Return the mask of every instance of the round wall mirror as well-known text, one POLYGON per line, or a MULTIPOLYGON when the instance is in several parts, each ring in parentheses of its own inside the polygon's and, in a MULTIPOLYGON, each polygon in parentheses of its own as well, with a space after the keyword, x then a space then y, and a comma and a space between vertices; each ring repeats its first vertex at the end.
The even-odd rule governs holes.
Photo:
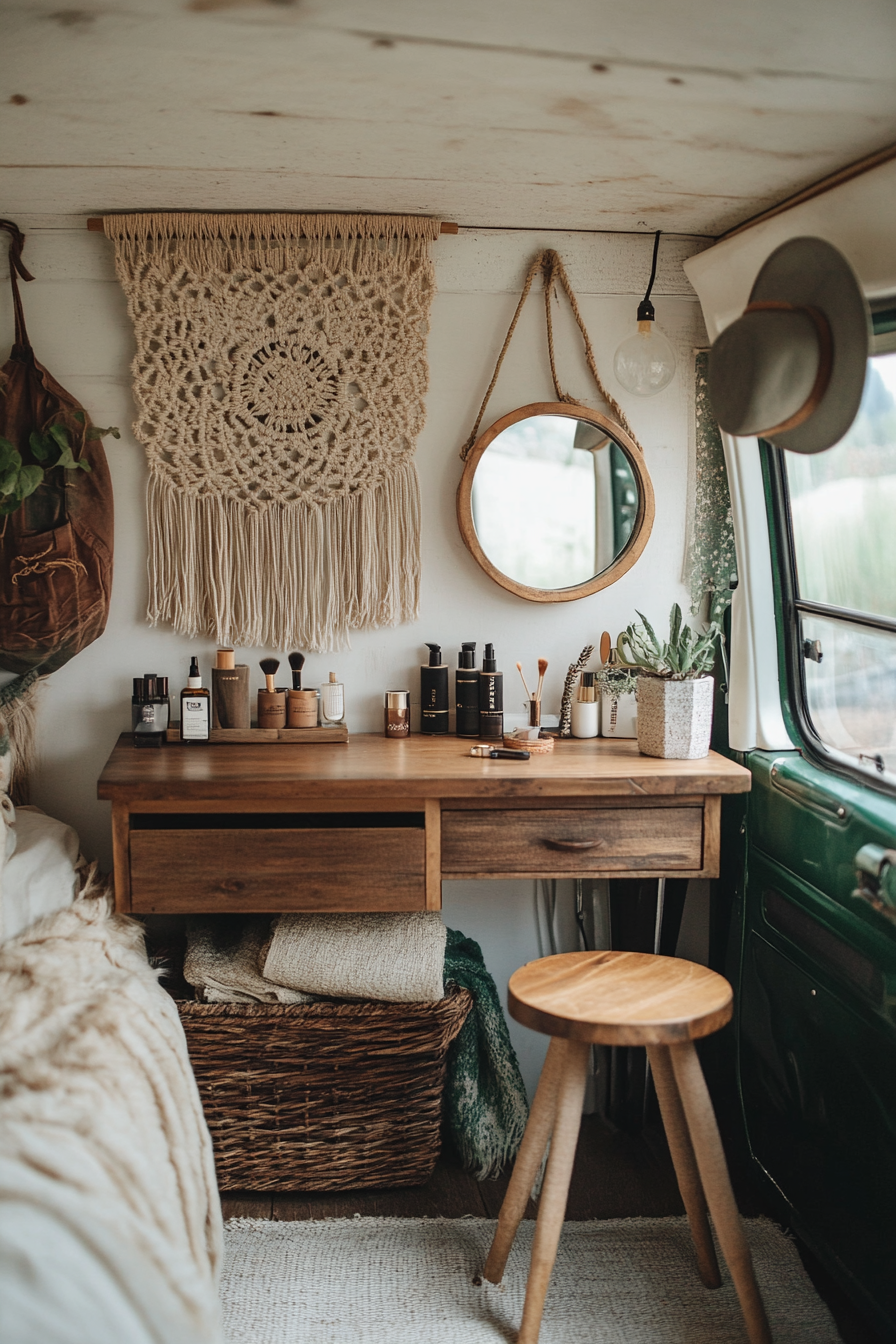
POLYGON ((641 554, 652 530, 655 509, 652 485, 639 448, 618 424, 590 408, 564 403, 534 403, 507 414, 482 433, 468 454, 457 495, 458 521, 463 540, 480 566, 499 584, 520 597, 543 602, 575 600, 608 586, 624 574, 641 554))

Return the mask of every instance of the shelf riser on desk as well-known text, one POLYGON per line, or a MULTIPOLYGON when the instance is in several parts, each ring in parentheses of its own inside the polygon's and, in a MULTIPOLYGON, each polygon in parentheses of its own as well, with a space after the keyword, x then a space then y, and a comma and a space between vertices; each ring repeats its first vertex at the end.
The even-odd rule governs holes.
MULTIPOLYGON (((209 739, 210 745, 244 745, 249 744, 262 745, 347 743, 349 738, 347 725, 340 725, 293 729, 286 728, 276 729, 211 729, 209 739)), ((167 730, 166 739, 168 743, 181 745, 179 725, 175 724, 167 730)))

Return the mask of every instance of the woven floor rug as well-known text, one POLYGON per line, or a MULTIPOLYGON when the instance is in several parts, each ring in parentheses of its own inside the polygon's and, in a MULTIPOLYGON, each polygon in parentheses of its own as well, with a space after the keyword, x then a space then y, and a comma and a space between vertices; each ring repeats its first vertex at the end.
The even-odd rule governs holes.
MULTIPOLYGON (((485 1219, 356 1219, 282 1223, 238 1218, 227 1223, 222 1298, 228 1344, 496 1344, 514 1340, 520 1323, 534 1222, 522 1223, 502 1287, 475 1284, 496 1225, 485 1219)), ((725 1270, 722 1289, 708 1292, 698 1280, 685 1219, 671 1218, 566 1223, 545 1309, 540 1344, 743 1344, 746 1338, 734 1291, 725 1270)), ((839 1344, 837 1329, 803 1269, 795 1246, 767 1219, 748 1220, 748 1234, 775 1341, 781 1344, 839 1344)))

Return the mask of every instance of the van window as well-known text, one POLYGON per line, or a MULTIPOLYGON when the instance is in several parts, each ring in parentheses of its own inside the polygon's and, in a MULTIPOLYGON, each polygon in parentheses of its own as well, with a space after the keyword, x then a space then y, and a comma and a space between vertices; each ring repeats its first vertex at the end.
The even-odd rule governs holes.
POLYGON ((792 539, 795 632, 800 646, 804 713, 821 744, 880 774, 896 775, 896 353, 882 353, 871 356, 860 411, 847 436, 827 452, 808 456, 783 451, 792 539))

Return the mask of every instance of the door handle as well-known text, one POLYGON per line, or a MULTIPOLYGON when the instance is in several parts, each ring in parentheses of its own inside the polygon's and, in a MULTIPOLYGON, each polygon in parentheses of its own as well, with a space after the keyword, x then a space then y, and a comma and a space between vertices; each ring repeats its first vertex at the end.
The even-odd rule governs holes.
POLYGON ((892 919, 896 918, 896 851, 874 844, 866 844, 855 854, 857 885, 852 893, 853 897, 865 900, 881 913, 885 914, 892 919))
POLYGON ((602 839, 588 840, 567 840, 547 838, 543 838, 542 843, 552 849, 565 851, 580 852, 602 847, 604 843, 602 839))
POLYGON ((818 809, 824 813, 831 814, 841 821, 846 820, 849 814, 847 809, 839 799, 813 787, 802 779, 786 774, 786 761, 778 759, 771 765, 770 776, 772 785, 794 801, 818 809))

